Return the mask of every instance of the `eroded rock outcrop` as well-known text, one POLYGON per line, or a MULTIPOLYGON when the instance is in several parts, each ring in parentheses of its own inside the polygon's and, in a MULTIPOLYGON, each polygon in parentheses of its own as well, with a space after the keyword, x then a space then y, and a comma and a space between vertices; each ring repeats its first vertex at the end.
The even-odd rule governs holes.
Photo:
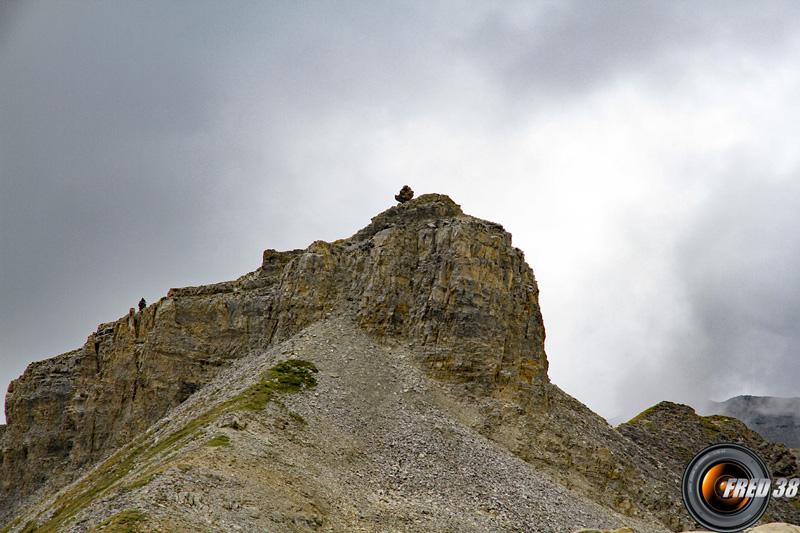
POLYGON ((6 400, 7 428, 1 438, 0 516, 47 481, 51 488, 65 484, 82 467, 98 460, 157 421, 169 408, 179 404, 233 360, 287 338, 336 309, 347 308, 365 330, 378 336, 401 337, 419 346, 423 365, 438 378, 466 383, 475 391, 525 390, 547 382, 547 363, 543 348, 544 330, 538 305, 536 281, 520 250, 511 247, 511 236, 498 225, 464 215, 458 205, 443 195, 426 195, 384 211, 352 238, 331 243, 317 241, 306 249, 286 252, 265 251, 261 268, 232 282, 170 290, 166 297, 141 311, 98 327, 82 348, 29 366, 25 373, 11 384, 6 400))
MULTIPOLYGON (((545 335, 534 274, 502 226, 466 215, 450 198, 430 193, 386 210, 350 238, 332 242, 316 241, 304 250, 264 251, 261 268, 236 280, 199 287, 173 289, 156 303, 98 328, 81 348, 32 365, 10 386, 6 401, 7 428, 0 427, 0 525, 13 516, 40 487, 50 495, 113 451, 141 436, 156 423, 170 425, 164 415, 246 356, 261 353, 332 316, 345 317, 380 343, 403 345, 413 356, 413 363, 447 390, 446 399, 426 398, 464 427, 506 450, 555 480, 628 517, 659 521, 676 531, 692 526, 677 494, 683 463, 642 436, 635 426, 618 432, 596 414, 549 382, 544 344, 545 335)), ((58 505, 42 509, 36 520, 75 516, 79 509, 58 510, 58 505)), ((89 490, 86 505, 98 494, 89 490)), ((688 446, 704 447, 704 439, 688 446)))
MULTIPOLYGON (((793 453, 782 444, 769 441, 750 429, 740 420, 722 415, 698 416, 690 406, 664 401, 646 410, 618 428, 621 433, 638 444, 661 463, 660 470, 681 472, 698 451, 714 444, 725 443, 738 443, 756 451, 770 469, 772 476, 789 478, 800 477, 800 467, 793 453)), ((800 523, 800 505, 794 499, 773 499, 765 516, 766 519, 800 523)), ((674 498, 680 498, 680 485, 667 486, 674 498)))

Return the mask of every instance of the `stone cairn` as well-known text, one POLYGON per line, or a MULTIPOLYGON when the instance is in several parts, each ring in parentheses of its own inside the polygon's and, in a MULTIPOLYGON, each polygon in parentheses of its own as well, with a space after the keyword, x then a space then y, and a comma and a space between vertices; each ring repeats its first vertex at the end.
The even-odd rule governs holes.
POLYGON ((399 192, 395 197, 396 201, 400 203, 404 203, 412 199, 414 195, 414 191, 407 185, 404 185, 399 192))

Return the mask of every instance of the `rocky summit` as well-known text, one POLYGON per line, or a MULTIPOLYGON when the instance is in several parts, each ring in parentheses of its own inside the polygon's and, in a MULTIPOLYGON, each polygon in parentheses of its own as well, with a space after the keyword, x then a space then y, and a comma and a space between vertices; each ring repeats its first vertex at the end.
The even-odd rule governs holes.
MULTIPOLYGON (((352 237, 330 243, 317 241, 304 250, 264 252, 260 268, 233 281, 171 290, 162 300, 97 327, 82 348, 31 365, 10 387, 6 398, 7 426, 0 426, 0 531, 535 531, 561 533, 594 528, 650 533, 694 528, 677 494, 684 457, 653 443, 643 417, 618 430, 549 382, 536 278, 501 225, 468 216, 446 195, 426 194, 385 210, 352 237)), ((687 454, 714 442, 718 435, 700 431, 686 448, 687 454)), ((768 457, 772 467, 788 471, 797 464, 781 450, 768 457)), ((790 510, 779 510, 775 518, 791 519, 790 510)), ((693 424, 693 412, 674 415, 693 424)), ((754 447, 765 442, 753 433, 754 447)))

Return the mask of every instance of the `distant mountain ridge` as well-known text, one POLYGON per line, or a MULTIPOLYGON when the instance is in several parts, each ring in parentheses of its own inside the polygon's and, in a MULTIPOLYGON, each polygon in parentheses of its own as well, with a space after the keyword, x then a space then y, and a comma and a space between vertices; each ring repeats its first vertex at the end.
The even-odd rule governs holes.
POLYGON ((714 414, 718 414, 737 418, 743 422, 750 428, 769 440, 782 443, 791 448, 800 448, 800 397, 788 398, 745 395, 740 395, 722 402, 709 402, 707 410, 714 414))

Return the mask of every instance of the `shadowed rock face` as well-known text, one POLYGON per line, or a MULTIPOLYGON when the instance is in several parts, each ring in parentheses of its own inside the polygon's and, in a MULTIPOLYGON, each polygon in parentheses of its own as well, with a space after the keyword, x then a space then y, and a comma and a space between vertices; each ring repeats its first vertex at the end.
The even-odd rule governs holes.
POLYGON ((492 393, 532 390, 547 381, 547 365, 536 281, 520 250, 511 247, 511 237, 501 226, 464 215, 458 205, 443 195, 425 195, 382 212, 352 238, 332 243, 317 241, 306 249, 286 252, 265 251, 261 268, 234 281, 205 286, 170 290, 159 302, 111 323, 101 324, 82 348, 29 366, 23 375, 12 383, 6 398, 7 427, 0 433, 0 518, 47 481, 50 489, 67 483, 84 466, 94 462, 138 434, 206 383, 233 360, 287 338, 334 310, 347 309, 365 330, 379 337, 403 338, 418 347, 422 363, 436 378, 468 384, 470 390, 492 393))
MULTIPOLYGON (((800 468, 795 456, 784 445, 765 440, 762 436, 748 428, 738 419, 720 415, 700 416, 689 406, 662 401, 616 429, 641 446, 660 461, 666 470, 682 472, 696 453, 708 446, 721 443, 739 443, 757 452, 770 469, 772 477, 800 477, 800 468)), ((800 507, 795 500, 784 499, 772 501, 766 515, 766 519, 800 522, 800 507)), ((674 497, 679 497, 680 486, 669 487, 674 493, 674 497)))

